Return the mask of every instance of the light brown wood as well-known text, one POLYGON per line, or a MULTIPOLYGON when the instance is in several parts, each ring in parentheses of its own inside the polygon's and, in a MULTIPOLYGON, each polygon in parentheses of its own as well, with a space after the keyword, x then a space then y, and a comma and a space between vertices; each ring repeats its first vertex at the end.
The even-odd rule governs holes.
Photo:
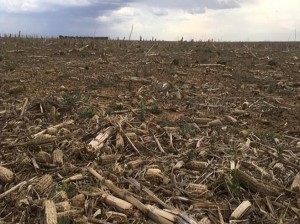
POLYGON ((55 204, 53 200, 46 200, 44 203, 43 208, 44 206, 44 224, 57 224, 58 222, 57 217, 57 213, 55 204))
POLYGON ((14 173, 10 170, 2 166, 0 166, 0 181, 3 181, 5 183, 9 183, 13 181, 14 177, 14 173))

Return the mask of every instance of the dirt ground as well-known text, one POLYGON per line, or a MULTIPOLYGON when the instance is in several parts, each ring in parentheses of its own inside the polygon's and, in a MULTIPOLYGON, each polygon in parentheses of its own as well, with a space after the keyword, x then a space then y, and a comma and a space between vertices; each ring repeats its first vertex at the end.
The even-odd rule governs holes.
POLYGON ((267 42, 251 43, 119 41, 114 40, 0 38, 0 223, 62 223, 292 223, 300 223, 300 42, 271 43, 267 42))

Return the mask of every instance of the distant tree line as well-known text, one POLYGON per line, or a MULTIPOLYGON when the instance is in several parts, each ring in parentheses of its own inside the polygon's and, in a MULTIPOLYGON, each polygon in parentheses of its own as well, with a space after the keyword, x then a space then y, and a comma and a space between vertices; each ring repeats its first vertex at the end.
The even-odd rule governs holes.
POLYGON ((59 39, 94 39, 103 40, 107 40, 110 38, 106 37, 98 37, 82 36, 67 36, 59 35, 59 39))

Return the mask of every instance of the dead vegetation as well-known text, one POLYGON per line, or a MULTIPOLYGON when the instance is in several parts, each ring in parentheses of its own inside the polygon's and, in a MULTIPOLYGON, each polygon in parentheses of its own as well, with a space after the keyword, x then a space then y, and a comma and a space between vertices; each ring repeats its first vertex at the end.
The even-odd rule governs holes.
POLYGON ((0 38, 0 45, 0 199, 0 223, 57 223, 299 223, 300 209, 300 178, 299 174, 300 160, 300 43, 217 43, 195 42, 140 42, 63 39, 34 39, 0 38))

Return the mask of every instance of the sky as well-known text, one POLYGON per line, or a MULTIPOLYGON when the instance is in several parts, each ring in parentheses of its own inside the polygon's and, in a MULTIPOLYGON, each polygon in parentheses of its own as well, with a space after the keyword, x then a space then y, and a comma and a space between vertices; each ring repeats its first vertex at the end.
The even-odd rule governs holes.
POLYGON ((289 41, 300 40, 300 0, 294 0, 170 0, 0 0, 0 34, 15 33, 21 32, 23 34, 56 37, 60 35, 87 36, 107 36, 113 39, 128 39, 133 25, 131 40, 142 38, 148 40, 153 37, 159 40, 180 40, 183 36, 183 40, 205 41, 211 39, 218 41, 289 41))

